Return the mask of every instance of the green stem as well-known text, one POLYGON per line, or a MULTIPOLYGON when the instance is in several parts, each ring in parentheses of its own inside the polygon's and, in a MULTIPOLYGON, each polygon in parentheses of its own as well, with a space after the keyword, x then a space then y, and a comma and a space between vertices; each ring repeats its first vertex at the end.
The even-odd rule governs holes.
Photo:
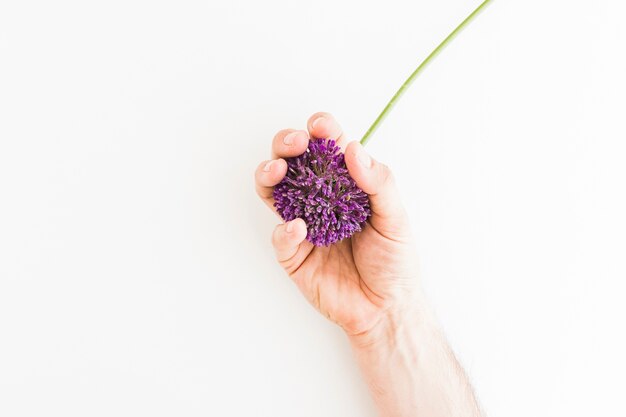
POLYGON ((369 141, 370 137, 377 129, 381 123, 395 104, 414 80, 422 71, 432 59, 438 55, 443 49, 468 23, 472 21, 475 16, 488 4, 492 0, 485 0, 448 35, 421 63, 402 85, 394 95, 374 122, 367 131, 360 142, 363 146, 369 141))

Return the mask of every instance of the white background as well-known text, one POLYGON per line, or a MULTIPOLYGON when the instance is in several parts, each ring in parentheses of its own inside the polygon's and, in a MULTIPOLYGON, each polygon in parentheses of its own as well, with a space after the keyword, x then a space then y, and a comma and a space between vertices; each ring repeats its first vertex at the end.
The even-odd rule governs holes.
MULTIPOLYGON (((269 236, 278 220, 255 198, 252 171, 268 154, 272 134, 284 127, 303 128, 311 113, 322 110, 334 113, 351 139, 358 139, 410 71, 479 2, 466 0, 424 1, 120 1, 0 1, 0 416, 374 416, 373 407, 342 332, 316 314, 274 262, 269 236)), ((621 1, 496 1, 422 74, 367 147, 371 153, 394 169, 418 239, 423 281, 451 343, 468 372, 489 416, 624 416, 626 236, 626 58, 625 7, 621 1)))

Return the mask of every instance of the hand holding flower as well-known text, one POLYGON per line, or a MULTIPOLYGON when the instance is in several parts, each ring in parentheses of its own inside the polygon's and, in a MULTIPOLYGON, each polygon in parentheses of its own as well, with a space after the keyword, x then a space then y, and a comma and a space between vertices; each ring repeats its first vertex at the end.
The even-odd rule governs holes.
POLYGON ((272 153, 275 158, 260 164, 256 172, 256 188, 260 197, 274 210, 274 187, 282 181, 287 172, 287 163, 284 158, 292 158, 305 153, 310 141, 335 140, 340 149, 344 150, 345 163, 351 177, 359 188, 369 197, 371 216, 361 232, 327 247, 317 246, 305 239, 307 235, 307 228, 304 220, 297 218, 276 227, 272 240, 278 260, 305 296, 321 313, 341 326, 350 335, 371 331, 389 311, 397 308, 418 293, 417 272, 411 242, 410 227, 396 188, 392 173, 388 167, 370 157, 358 142, 348 142, 340 126, 329 113, 316 113, 307 122, 307 131, 288 129, 277 132, 272 145, 272 153))

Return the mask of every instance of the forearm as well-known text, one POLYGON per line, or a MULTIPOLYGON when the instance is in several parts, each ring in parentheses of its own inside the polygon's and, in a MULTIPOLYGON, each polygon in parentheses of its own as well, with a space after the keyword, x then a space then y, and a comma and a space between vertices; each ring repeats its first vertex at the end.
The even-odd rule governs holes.
POLYGON ((359 335, 349 336, 357 360, 382 417, 443 417, 460 416, 477 417, 481 415, 469 382, 454 356, 429 309, 422 300, 418 300, 407 307, 395 310, 391 309, 371 331, 359 335))

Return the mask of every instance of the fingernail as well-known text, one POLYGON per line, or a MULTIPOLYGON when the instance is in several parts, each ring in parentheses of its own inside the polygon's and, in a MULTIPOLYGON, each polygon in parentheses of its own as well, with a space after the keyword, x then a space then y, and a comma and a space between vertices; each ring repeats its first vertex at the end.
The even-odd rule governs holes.
POLYGON ((322 116, 321 116, 317 118, 312 122, 312 128, 315 128, 319 123, 324 121, 325 118, 322 116))
POLYGON ((289 146, 292 145, 293 145, 296 135, 297 137, 298 132, 291 132, 284 137, 283 142, 284 144, 289 146))
POLYGON ((291 221, 286 224, 286 228, 285 229, 287 233, 291 233, 293 230, 293 221, 291 221))
POLYGON ((272 161, 268 161, 263 168, 264 173, 265 172, 269 172, 272 164, 274 161, 273 159, 272 161))
POLYGON ((356 155, 357 161, 364 167, 369 169, 372 165, 372 160, 370 156, 362 149, 364 148, 360 148, 357 152, 356 155))

